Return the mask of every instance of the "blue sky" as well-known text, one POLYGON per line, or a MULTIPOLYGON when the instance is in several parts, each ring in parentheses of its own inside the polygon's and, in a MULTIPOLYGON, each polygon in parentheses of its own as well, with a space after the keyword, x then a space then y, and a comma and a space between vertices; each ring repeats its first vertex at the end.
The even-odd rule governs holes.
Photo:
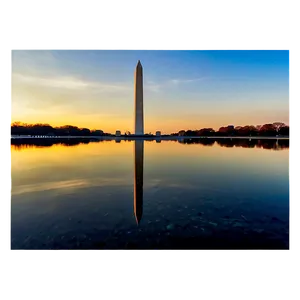
POLYGON ((12 121, 21 121, 29 123, 41 122, 56 125, 72 124, 81 127, 96 128, 111 132, 118 130, 133 130, 133 114, 134 110, 133 93, 134 70, 138 60, 142 62, 144 74, 144 92, 145 132, 153 132, 160 130, 168 134, 182 129, 197 129, 210 126, 216 129, 227 124, 241 125, 255 125, 279 121, 289 123, 289 51, 283 51, 118 51, 12 51, 12 121))

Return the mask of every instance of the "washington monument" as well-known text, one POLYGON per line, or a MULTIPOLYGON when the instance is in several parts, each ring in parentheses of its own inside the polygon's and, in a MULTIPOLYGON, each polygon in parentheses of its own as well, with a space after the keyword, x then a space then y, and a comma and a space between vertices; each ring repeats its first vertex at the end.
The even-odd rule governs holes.
POLYGON ((135 72, 135 84, 134 88, 135 106, 135 135, 144 135, 144 123, 143 102, 143 71, 142 66, 139 59, 135 72))

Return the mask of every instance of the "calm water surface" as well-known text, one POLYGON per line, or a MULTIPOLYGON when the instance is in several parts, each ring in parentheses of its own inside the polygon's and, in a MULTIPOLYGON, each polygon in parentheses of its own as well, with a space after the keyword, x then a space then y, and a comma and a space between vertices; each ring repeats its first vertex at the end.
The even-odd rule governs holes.
POLYGON ((288 141, 243 141, 225 140, 215 141, 206 139, 193 141, 104 141, 79 143, 73 141, 53 144, 49 141, 26 143, 15 141, 11 147, 12 157, 11 241, 11 249, 289 249, 289 186, 288 163, 289 158, 288 141))

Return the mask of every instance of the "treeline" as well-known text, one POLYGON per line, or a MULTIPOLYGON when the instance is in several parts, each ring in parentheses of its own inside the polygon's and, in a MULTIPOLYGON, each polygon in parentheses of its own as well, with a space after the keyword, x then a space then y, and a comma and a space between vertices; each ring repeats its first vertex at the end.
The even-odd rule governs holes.
POLYGON ((66 125, 58 127, 53 127, 48 124, 29 124, 18 122, 16 122, 11 125, 11 135, 31 135, 54 136, 108 136, 111 134, 105 133, 101 130, 91 130, 87 128, 79 128, 75 126, 70 125, 66 125))
POLYGON ((287 149, 289 148, 289 140, 287 139, 280 140, 272 139, 227 139, 221 138, 223 139, 184 139, 177 142, 184 144, 201 144, 205 146, 213 146, 215 143, 222 147, 232 147, 253 148, 258 148, 278 150, 287 149))
MULTIPOLYGON (((213 146, 215 143, 222 147, 227 147, 258 148, 279 150, 288 149, 289 147, 289 140, 287 139, 280 140, 272 139, 237 139, 224 138, 220 139, 185 139, 172 141, 184 144, 200 144, 206 146, 213 146)), ((11 140, 12 147, 16 150, 22 150, 27 148, 50 147, 56 144, 59 144, 65 146, 75 146, 81 144, 88 144, 92 142, 99 143, 105 141, 100 139, 81 139, 79 138, 58 140, 50 139, 29 139, 24 140, 20 139, 11 140)), ((154 139, 147 142, 154 142, 154 139)), ((133 140, 124 141, 129 142, 133 140)))
POLYGON ((268 137, 280 135, 281 136, 289 136, 289 126, 281 122, 276 122, 272 124, 256 125, 258 126, 251 125, 241 126, 233 127, 235 126, 220 127, 218 131, 216 131, 212 128, 205 128, 198 130, 182 130, 177 133, 173 133, 170 135, 177 136, 268 136, 268 137))
POLYGON ((104 141, 100 139, 84 139, 76 138, 59 140, 49 139, 33 139, 29 138, 24 141, 23 139, 13 139, 11 140, 11 144, 16 150, 21 149, 28 148, 49 147, 53 146, 53 145, 57 144, 65 146, 75 146, 81 144, 88 144, 92 142, 94 142, 98 143, 104 141))
MULTIPOLYGON (((274 137, 279 135, 282 136, 289 136, 289 126, 281 122, 274 122, 276 123, 253 126, 255 125, 238 126, 236 127, 233 126, 221 127, 216 131, 212 128, 204 128, 197 130, 182 130, 176 133, 170 134, 173 136, 263 136, 274 137)), ((53 127, 48 124, 29 124, 18 122, 16 122, 11 125, 11 135, 50 136, 113 136, 109 133, 105 133, 101 130, 91 130, 87 128, 78 128, 77 126, 67 125, 57 127, 53 127)), ((131 135, 128 131, 125 135, 131 135)), ((150 136, 155 136, 151 134, 147 134, 150 136)))

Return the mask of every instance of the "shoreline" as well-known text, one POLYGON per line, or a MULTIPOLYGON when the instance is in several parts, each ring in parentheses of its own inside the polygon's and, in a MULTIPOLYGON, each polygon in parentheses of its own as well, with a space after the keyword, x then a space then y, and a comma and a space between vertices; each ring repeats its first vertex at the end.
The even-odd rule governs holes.
POLYGON ((284 136, 272 137, 274 136, 269 137, 265 136, 119 136, 121 137, 113 136, 11 136, 11 140, 14 139, 51 139, 55 140, 60 139, 88 139, 111 140, 173 140, 196 139, 216 139, 214 140, 221 139, 245 139, 250 140, 255 139, 264 140, 268 139, 279 140, 289 140, 289 137, 284 136))

